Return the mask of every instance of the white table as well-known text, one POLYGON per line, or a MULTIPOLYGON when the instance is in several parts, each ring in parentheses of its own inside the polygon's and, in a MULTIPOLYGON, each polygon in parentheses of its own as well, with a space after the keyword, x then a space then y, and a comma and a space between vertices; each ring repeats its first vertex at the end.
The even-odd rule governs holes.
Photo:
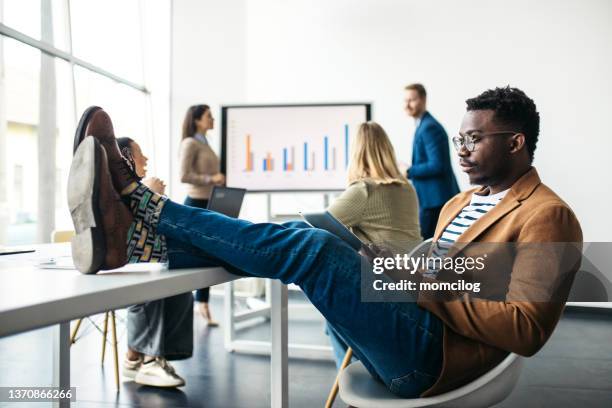
MULTIPOLYGON (((235 280, 242 277, 230 273, 220 267, 167 270, 156 264, 136 264, 112 271, 104 271, 94 275, 84 275, 73 269, 43 269, 37 266, 39 260, 70 256, 70 244, 38 245, 36 253, 0 256, 0 337, 57 324, 57 334, 54 339, 54 385, 65 389, 70 387, 70 364, 69 333, 71 320, 148 301, 175 295, 235 280)), ((271 398, 273 407, 286 407, 288 403, 287 333, 286 309, 280 307, 282 290, 276 286, 273 301, 272 326, 276 328, 272 341, 271 398)), ((67 401, 59 406, 70 406, 67 401)))

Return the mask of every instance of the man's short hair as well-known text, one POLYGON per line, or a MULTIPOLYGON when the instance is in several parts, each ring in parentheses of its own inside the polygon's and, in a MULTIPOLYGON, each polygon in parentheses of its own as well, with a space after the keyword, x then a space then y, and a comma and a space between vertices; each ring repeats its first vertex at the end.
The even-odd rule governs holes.
POLYGON ((508 130, 519 132, 525 134, 526 145, 531 161, 533 160, 539 133, 540 118, 533 100, 526 95, 522 90, 508 86, 501 88, 497 88, 488 90, 477 96, 466 100, 467 107, 467 111, 482 110, 493 110, 495 120, 508 127, 508 130))
POLYGON ((418 83, 412 83, 414 84, 410 84, 405 87, 405 90, 413 90, 417 92, 420 98, 425 99, 427 95, 425 87, 422 84, 418 83))

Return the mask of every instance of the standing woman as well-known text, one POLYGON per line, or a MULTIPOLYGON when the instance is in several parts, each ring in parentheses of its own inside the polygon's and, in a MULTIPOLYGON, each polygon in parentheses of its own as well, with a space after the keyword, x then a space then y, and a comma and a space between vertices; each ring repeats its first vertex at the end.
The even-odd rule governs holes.
MULTIPOLYGON (((181 182, 189 184, 188 195, 184 204, 193 207, 206 208, 212 191, 213 186, 225 184, 225 177, 220 171, 220 163, 218 157, 209 144, 206 135, 208 131, 214 128, 214 119, 208 105, 201 104, 191 106, 187 111, 183 124, 180 151, 180 172, 181 182)), ((209 326, 215 326, 219 325, 212 318, 208 304, 209 300, 210 288, 203 288, 196 291, 195 299, 199 304, 199 310, 206 320, 209 326)))

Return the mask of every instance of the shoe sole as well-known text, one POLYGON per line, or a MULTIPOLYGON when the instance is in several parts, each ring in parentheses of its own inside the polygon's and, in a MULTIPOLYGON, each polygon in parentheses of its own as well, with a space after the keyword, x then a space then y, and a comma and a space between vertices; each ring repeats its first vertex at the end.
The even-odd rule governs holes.
POLYGON ((181 387, 185 385, 185 381, 180 383, 171 385, 158 382, 158 377, 145 375, 140 374, 140 375, 137 374, 134 379, 134 382, 141 385, 145 385, 154 387, 165 388, 172 388, 181 387))
POLYGON ((102 156, 101 147, 94 137, 88 136, 81 142, 75 152, 69 173, 68 186, 68 204, 76 233, 71 242, 73 262, 76 268, 84 274, 93 274, 100 270, 104 262, 106 254, 106 247, 101 213, 98 206, 99 196, 100 175, 98 170, 102 156))
POLYGON ((79 145, 84 139, 86 137, 85 132, 88 124, 90 120, 94 113, 102 109, 101 107, 95 106, 90 106, 85 110, 80 119, 76 130, 74 139, 73 144, 73 154, 75 153, 79 145))
POLYGON ((137 374, 138 370, 139 369, 129 369, 124 367, 122 370, 122 375, 127 378, 134 380, 137 374))

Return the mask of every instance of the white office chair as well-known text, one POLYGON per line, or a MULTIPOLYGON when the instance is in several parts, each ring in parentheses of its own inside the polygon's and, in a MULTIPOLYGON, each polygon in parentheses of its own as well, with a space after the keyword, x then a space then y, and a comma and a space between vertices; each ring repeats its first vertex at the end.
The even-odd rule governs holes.
POLYGON ((385 385, 372 378, 362 363, 358 362, 351 364, 342 372, 339 382, 339 392, 341 400, 355 408, 406 408, 431 407, 460 408, 482 408, 489 407, 504 400, 511 392, 517 383, 523 364, 523 358, 512 353, 493 369, 477 379, 459 388, 446 393, 431 397, 410 399, 400 398, 391 393, 385 385))

